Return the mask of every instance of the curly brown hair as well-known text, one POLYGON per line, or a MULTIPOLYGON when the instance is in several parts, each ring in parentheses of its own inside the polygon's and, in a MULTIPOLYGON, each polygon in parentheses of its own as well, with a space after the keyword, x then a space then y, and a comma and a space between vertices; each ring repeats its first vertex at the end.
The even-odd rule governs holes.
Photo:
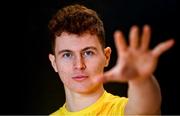
POLYGON ((80 35, 85 33, 89 33, 93 35, 97 35, 98 38, 100 43, 101 43, 103 49, 105 46, 105 35, 103 23, 95 11, 84 6, 82 5, 76 4, 74 5, 70 5, 65 7, 61 9, 54 15, 50 21, 48 26, 50 31, 50 35, 52 47, 52 52, 54 55, 55 41, 56 37, 61 35, 62 32, 65 32, 80 35))

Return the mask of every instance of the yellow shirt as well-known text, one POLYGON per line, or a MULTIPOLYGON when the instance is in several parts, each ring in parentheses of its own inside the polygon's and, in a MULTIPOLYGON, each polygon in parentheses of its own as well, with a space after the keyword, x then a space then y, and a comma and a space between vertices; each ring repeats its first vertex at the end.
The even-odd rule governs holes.
POLYGON ((93 104, 86 108, 85 108, 80 111, 74 112, 70 112, 65 108, 65 104, 58 110, 55 112, 49 115, 52 116, 120 116, 124 115, 124 109, 126 104, 128 100, 127 98, 123 97, 116 96, 106 92, 106 90, 101 97, 93 104))

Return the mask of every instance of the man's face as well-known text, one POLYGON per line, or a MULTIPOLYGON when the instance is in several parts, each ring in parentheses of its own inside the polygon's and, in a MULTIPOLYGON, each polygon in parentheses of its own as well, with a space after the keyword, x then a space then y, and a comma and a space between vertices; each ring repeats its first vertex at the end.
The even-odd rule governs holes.
POLYGON ((56 38, 55 51, 55 55, 49 55, 52 65, 54 69, 59 75, 64 85, 65 89, 76 92, 81 92, 86 93, 98 88, 98 87, 102 87, 102 82, 96 83, 98 82, 94 81, 97 76, 103 73, 104 68, 108 63, 110 58, 110 54, 111 52, 110 48, 107 48, 103 50, 99 41, 96 35, 92 35, 87 33, 83 34, 80 36, 74 34, 70 34, 63 32, 60 36, 56 38))

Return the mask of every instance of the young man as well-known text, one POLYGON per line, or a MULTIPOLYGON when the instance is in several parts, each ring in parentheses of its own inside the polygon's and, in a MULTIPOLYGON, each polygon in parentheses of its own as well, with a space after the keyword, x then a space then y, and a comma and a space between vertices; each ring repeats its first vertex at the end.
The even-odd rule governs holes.
POLYGON ((160 114, 161 98, 160 89, 156 79, 152 76, 157 64, 158 58, 162 53, 169 49, 173 45, 174 41, 170 40, 163 42, 156 46, 153 50, 149 50, 148 47, 150 40, 150 28, 147 24, 143 27, 142 36, 138 35, 139 30, 136 25, 131 28, 129 38, 129 47, 126 43, 122 33, 120 31, 116 31, 114 35, 118 56, 117 63, 110 71, 104 73, 104 67, 107 67, 110 59, 111 51, 111 47, 105 47, 105 37, 103 24, 96 12, 81 5, 70 5, 58 11, 51 20, 49 24, 52 40, 52 53, 48 56, 55 71, 59 74, 60 78, 64 85, 66 100, 65 104, 59 109, 50 115, 69 116, 94 116, 98 115, 109 116, 117 116, 127 114, 160 114), (102 84, 109 81, 122 82, 127 82, 129 87, 128 90, 128 98, 113 95, 105 91, 102 84))

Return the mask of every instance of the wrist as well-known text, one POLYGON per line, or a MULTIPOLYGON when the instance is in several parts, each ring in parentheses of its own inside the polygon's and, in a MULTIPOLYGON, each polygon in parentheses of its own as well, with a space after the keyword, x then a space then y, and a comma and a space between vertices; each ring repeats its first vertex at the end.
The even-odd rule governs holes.
POLYGON ((132 79, 128 81, 128 84, 134 86, 139 86, 143 84, 143 85, 153 81, 153 77, 155 76, 151 75, 149 77, 141 78, 132 79))

